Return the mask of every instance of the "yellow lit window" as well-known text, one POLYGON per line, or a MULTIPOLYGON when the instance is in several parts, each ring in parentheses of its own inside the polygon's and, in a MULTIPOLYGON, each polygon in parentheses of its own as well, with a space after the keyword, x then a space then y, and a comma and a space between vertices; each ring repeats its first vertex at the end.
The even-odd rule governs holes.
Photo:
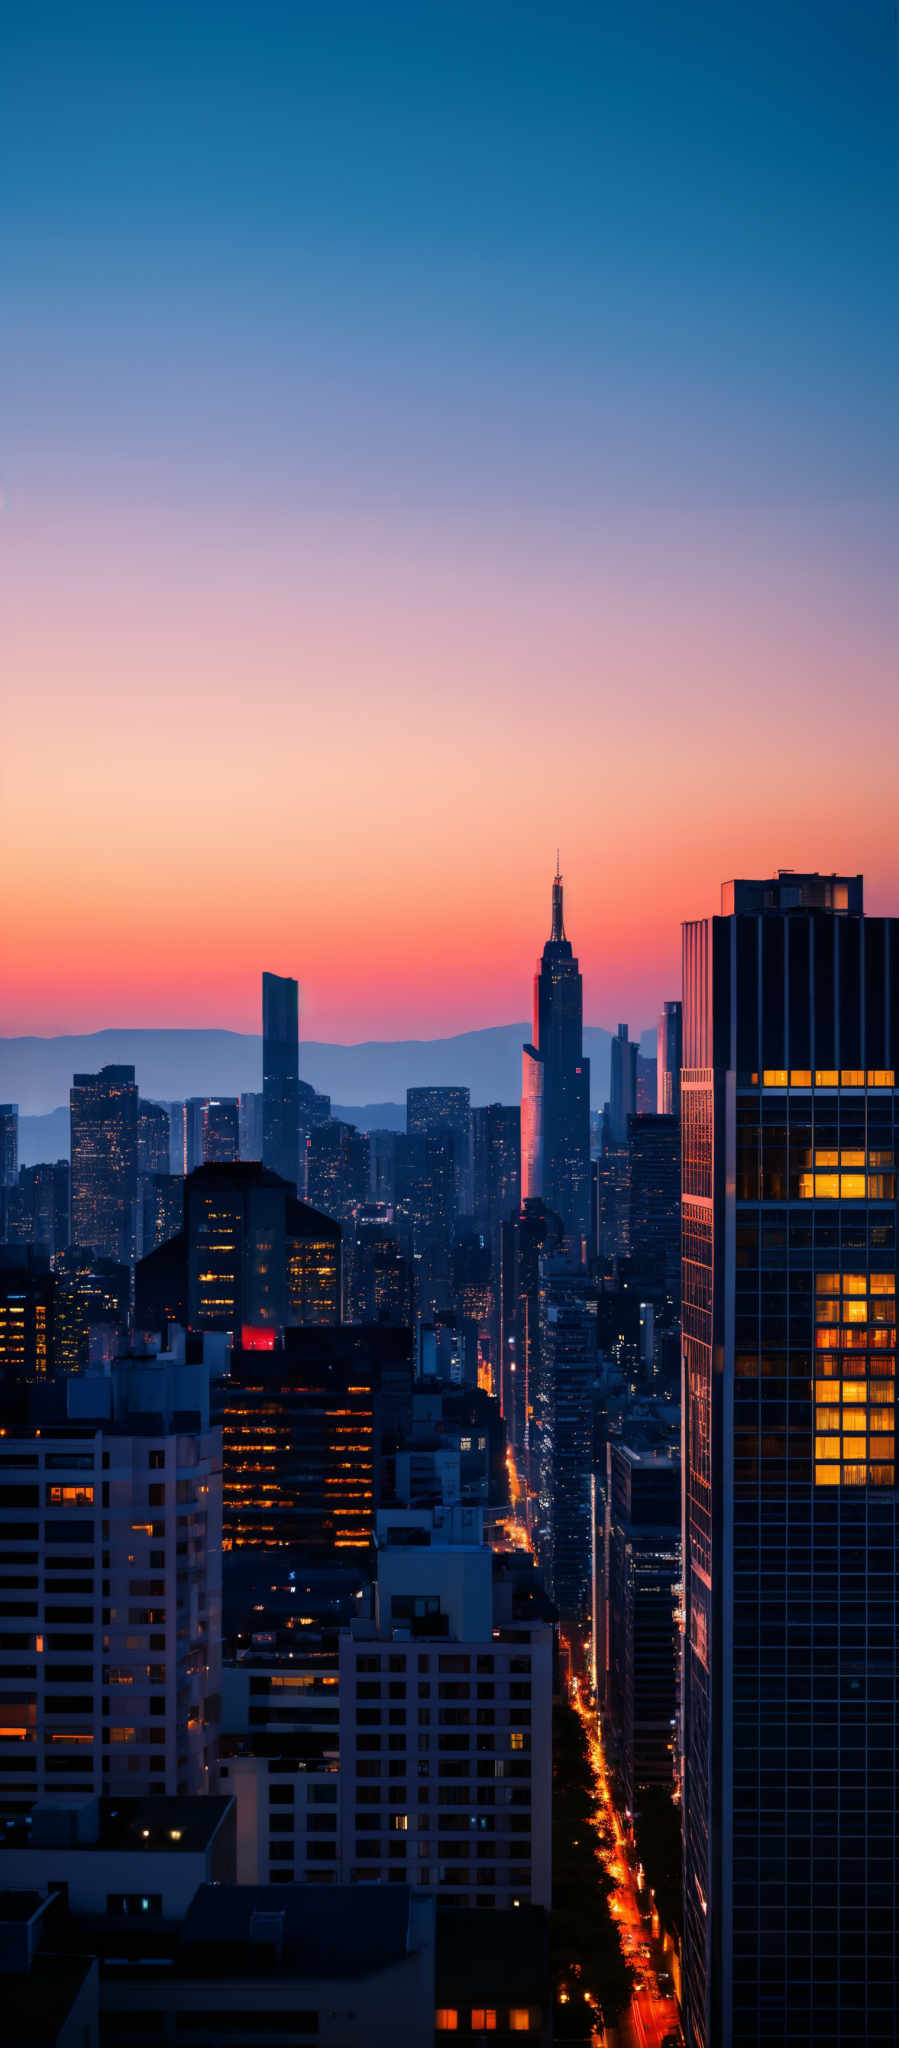
POLYGON ((895 1320, 895 1302, 891 1299, 879 1299, 872 1302, 871 1307, 872 1319, 879 1323, 888 1323, 892 1324, 895 1320))
POLYGON ((837 1199, 839 1195, 839 1176, 835 1173, 819 1173, 801 1173, 799 1181, 799 1195, 802 1200, 819 1199, 837 1199))
POLYGON ((842 1480, 844 1485, 862 1485, 866 1483, 867 1477, 867 1465, 862 1462, 842 1465, 842 1480))
POLYGON ((841 1342, 841 1333, 839 1329, 833 1328, 819 1328, 815 1331, 815 1345, 817 1350, 838 1350, 841 1342))
MULTIPOLYGON (((828 1431, 839 1430, 841 1411, 839 1406, 823 1407, 817 1408, 815 1420, 816 1429, 820 1431, 828 1431)), ((816 1442, 822 1440, 816 1438, 816 1442)))
POLYGON ((816 1307, 816 1320, 819 1325, 840 1322, 840 1306, 837 1300, 820 1300, 816 1307))
MULTIPOLYGON (((877 1343, 878 1339, 877 1333, 870 1333, 865 1327, 844 1327, 841 1336, 841 1342, 844 1350, 865 1350, 870 1342, 877 1343)), ((887 1332, 880 1333, 885 1336, 887 1332)))
MULTIPOLYGON (((839 1448, 830 1436, 816 1435, 815 1440, 815 1454, 816 1460, 826 1460, 837 1455, 839 1448)), ((839 1429, 839 1421, 834 1426, 839 1429)))
POLYGON ((870 1200, 894 1200, 896 1190, 896 1175, 892 1174, 874 1174, 868 1176, 868 1185, 867 1192, 870 1200))
POLYGON ((843 1403, 864 1402, 867 1397, 867 1383, 863 1380, 844 1380, 842 1387, 843 1403))
POLYGON ((815 1070, 815 1083, 816 1087, 834 1088, 839 1085, 839 1073, 835 1070, 815 1070))
POLYGON ((838 1391, 835 1381, 831 1380, 816 1380, 815 1397, 817 1403, 830 1403, 835 1399, 838 1391))
POLYGON ((816 1294, 825 1295, 839 1294, 841 1290, 841 1277, 839 1273, 819 1273, 816 1277, 816 1294))
POLYGON ((471 2014, 471 2032, 486 2031, 496 2031, 497 2015, 495 2009, 473 2008, 471 2014))
POLYGON ((894 1355, 888 1356, 875 1356, 869 1357, 868 1366, 869 1373, 878 1377, 892 1379, 895 1374, 895 1362, 894 1355))
POLYGON ((787 1070, 772 1070, 763 1071, 763 1085, 774 1087, 786 1087, 788 1083, 788 1075, 787 1070))
POLYGON ((811 1072, 808 1070, 791 1070, 790 1077, 790 1084, 794 1087, 811 1087, 811 1072))
POLYGON ((518 1731, 512 1731, 510 1734, 510 1749, 519 1751, 524 1748, 524 1737, 522 1733, 518 1731))
POLYGON ((817 1463, 815 1469, 815 1482, 819 1485, 829 1484, 834 1485, 840 1485, 840 1464, 826 1463, 817 1463))
POLYGON ((408 1816, 405 1813, 401 1814, 393 1814, 391 1817, 391 1826, 394 1831, 404 1832, 408 1830, 408 1816))
POLYGON ((894 1483, 894 1466, 890 1464, 873 1464, 869 1467, 871 1484, 893 1487, 894 1483))
POLYGON ((865 1070, 841 1070, 841 1085, 845 1087, 863 1087, 865 1083, 865 1070))
POLYGON ((435 2013, 435 2031, 458 2031, 458 2010, 450 2008, 438 2008, 435 2013))
POLYGON ((865 1296, 868 1290, 866 1276, 858 1273, 844 1273, 842 1280, 842 1291, 844 1295, 859 1296, 865 1296))
POLYGON ((62 1485, 50 1484, 47 1488, 47 1502, 51 1505, 88 1505, 94 1502, 94 1488, 89 1485, 62 1485))
POLYGON ((509 2031, 530 2031, 530 2011, 526 2009, 510 2009, 509 2016, 509 2031))
POLYGON ((840 1177, 840 1194, 843 1199, 864 1199, 866 1194, 865 1177, 864 1173, 843 1173, 840 1177))
POLYGON ((893 1088, 895 1084, 895 1075, 894 1070, 868 1070, 868 1087, 882 1087, 893 1088))
POLYGON ((858 1436, 853 1435, 843 1437, 842 1454, 844 1458, 854 1459, 865 1458, 867 1449, 866 1439, 864 1435, 858 1436))
POLYGON ((868 1389, 868 1399, 870 1403, 893 1406, 894 1390, 893 1385, 888 1383, 883 1385, 875 1384, 870 1385, 868 1389))

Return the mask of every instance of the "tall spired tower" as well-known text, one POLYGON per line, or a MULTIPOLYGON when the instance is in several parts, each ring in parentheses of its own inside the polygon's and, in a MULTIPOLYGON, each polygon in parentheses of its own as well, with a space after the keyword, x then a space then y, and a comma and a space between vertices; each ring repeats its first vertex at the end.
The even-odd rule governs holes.
POLYGON ((583 1018, 582 977, 570 942, 565 935, 562 878, 557 868, 552 891, 552 925, 534 981, 533 1042, 523 1047, 521 1126, 523 1199, 539 1197, 561 1217, 567 1237, 586 1240, 589 1230, 590 1200, 589 1138, 589 1061, 583 1057, 583 1018))

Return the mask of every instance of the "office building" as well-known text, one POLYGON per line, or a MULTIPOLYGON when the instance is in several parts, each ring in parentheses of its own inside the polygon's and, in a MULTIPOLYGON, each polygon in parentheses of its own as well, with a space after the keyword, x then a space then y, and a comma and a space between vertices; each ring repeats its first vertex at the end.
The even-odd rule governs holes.
POLYGON ((141 1257, 146 1255, 178 1234, 183 1229, 184 1203, 184 1176, 166 1172, 153 1173, 141 1182, 141 1257))
POLYGON ((234 1163, 240 1158, 239 1115, 239 1102, 237 1098, 210 1098, 204 1105, 202 1127, 202 1164, 234 1163))
POLYGON ((46 1251, 29 1245, 0 1247, 0 1383, 49 1377, 56 1370, 56 1328, 55 1324, 56 1284, 46 1251))
POLYGON ((234 1883, 236 1864, 236 1820, 234 1799, 208 1792, 181 1795, 128 1793, 107 1797, 84 1790, 64 1795, 49 1793, 26 1817, 7 1823, 3 1840, 4 1877, 32 1892, 57 1891, 60 1904, 87 1943, 92 1939, 102 1956, 107 1942, 134 1948, 141 1937, 149 1937, 154 1946, 165 1936, 176 1935, 200 1885, 234 1883))
POLYGON ((468 1088, 453 1086, 408 1087, 406 1095, 406 1131, 410 1136, 443 1137, 452 1142, 453 1152, 456 1210, 460 1216, 469 1216, 472 1211, 472 1136, 470 1094, 468 1088))
POLYGON ((134 1259, 138 1163, 138 1095, 133 1067, 108 1065, 95 1074, 75 1074, 70 1094, 71 1140, 71 1241, 74 1246, 125 1264, 134 1259))
POLYGON ((598 1367, 597 1320, 591 1297, 592 1284, 583 1272, 571 1271, 564 1258, 548 1255, 540 1261, 541 1333, 539 1364, 534 1385, 537 1550, 549 1594, 557 1606, 576 1664, 589 1631, 592 1538, 591 1521, 591 1483, 594 1436, 594 1401, 598 1367))
POLYGON ((279 1349, 248 1348, 234 1350, 224 1391, 225 1548, 291 1549, 312 1560, 367 1553, 373 1515, 381 1494, 385 1439, 395 1436, 398 1421, 411 1402, 412 1369, 410 1331, 386 1326, 360 1328, 346 1325, 334 1330, 290 1329, 279 1349))
POLYGON ((521 1199, 521 1113, 519 1104, 508 1106, 495 1103, 472 1109, 473 1186, 473 1213, 476 1227, 492 1236, 504 1222, 519 1212, 521 1199))
POLYGON ((167 1323, 181 1323, 192 1331, 221 1330, 234 1342, 275 1342, 291 1322, 339 1321, 341 1297, 341 1227, 297 1200, 290 1186, 258 1164, 241 1162, 204 1166, 188 1176, 184 1184, 184 1229, 138 1263, 135 1281, 135 1328, 144 1335, 163 1332, 167 1323))
POLYGON ((6 1881, 0 1896, 0 1994, 3 2006, 3 2038, 8 2048, 99 2048, 99 1971, 96 1957, 57 1951, 61 1919, 59 1893, 13 1888, 12 1879, 4 1872, 6 1881))
POLYGON ((339 1119, 329 1119, 309 1130, 305 1148, 305 1188, 308 1201, 325 1214, 346 1224, 351 1223, 355 1212, 369 1201, 369 1140, 352 1125, 339 1119))
POLYGON ((280 1176, 296 1191, 299 1167, 298 1085, 299 1075, 298 982, 291 978, 264 973, 262 979, 263 1037, 263 1163, 268 1170, 280 1176))
POLYGON ((659 1114, 680 1116, 680 1075, 682 1063, 682 1005, 680 1001, 664 1002, 658 1025, 657 1060, 657 1109, 659 1114))
POLYGON ((650 1448, 613 1440, 608 1444, 608 1476, 605 1495, 608 1506, 608 1634, 607 1729, 616 1762, 624 1809, 632 1815, 639 1810, 641 1793, 651 1786, 673 1792, 679 1695, 680 1636, 678 1624, 681 1572, 680 1521, 681 1472, 679 1459, 668 1447, 650 1448))
POLYGON ((896 1123, 899 1052, 899 919, 863 916, 862 878, 781 872, 772 879, 725 884, 720 916, 684 927, 683 1167, 684 1759, 684 2015, 691 2048, 894 2041, 899 1995, 896 1940, 897 1513, 895 1482, 896 1123))
POLYGON ((561 1217, 565 1232, 580 1257, 589 1237, 590 1205, 589 1061, 583 1055, 583 993, 578 963, 564 929, 562 878, 558 871, 553 884, 551 929, 534 982, 533 1042, 523 1048, 521 1125, 522 1199, 539 1199, 561 1217))
POLYGON ((0 1541, 5 1561, 1 1605, 7 1723, 0 1749, 0 1813, 24 1814, 36 1800, 70 1794, 203 1793, 215 1780, 221 1678, 221 1433, 208 1423, 208 1369, 164 1357, 120 1360, 113 1375, 89 1375, 34 1389, 26 1403, 19 1388, 8 1390, 0 1439, 0 1541))
POLYGON ((635 1105, 637 1114, 656 1113, 658 1088, 657 1079, 657 1062, 655 1058, 644 1057, 638 1049, 635 1074, 635 1105))
POLYGON ((92 1256, 90 1252, 72 1247, 54 1259, 56 1289, 55 1312, 55 1338, 56 1370, 63 1374, 78 1373, 111 1364, 126 1347, 129 1323, 131 1270, 128 1264, 92 1256))
POLYGON ((18 1176, 18 1105, 10 1103, 0 1104, 0 1189, 14 1187, 18 1176))
POLYGON ((360 1324, 385 1322, 400 1325, 411 1325, 413 1314, 413 1284, 409 1234, 390 1220, 391 1212, 385 1204, 371 1203, 360 1207, 354 1218, 351 1242, 346 1246, 345 1313, 347 1321, 360 1324))
POLYGON ((552 1630, 546 1623, 504 1624, 494 1611, 492 1554, 483 1541, 481 1511, 471 1506, 449 1510, 382 1509, 377 1518, 377 1576, 370 1619, 357 1621, 340 1638, 341 1865, 353 1884, 403 1883, 432 1892, 443 1906, 507 1907, 550 1904, 552 1630))

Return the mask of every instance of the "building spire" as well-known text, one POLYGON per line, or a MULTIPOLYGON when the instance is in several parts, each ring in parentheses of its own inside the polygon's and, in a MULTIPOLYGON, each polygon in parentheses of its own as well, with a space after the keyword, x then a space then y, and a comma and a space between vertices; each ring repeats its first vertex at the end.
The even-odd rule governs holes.
POLYGON ((558 849, 557 851, 556 873, 553 884, 552 897, 552 919, 551 940, 556 941, 565 940, 563 912, 563 889, 558 849))

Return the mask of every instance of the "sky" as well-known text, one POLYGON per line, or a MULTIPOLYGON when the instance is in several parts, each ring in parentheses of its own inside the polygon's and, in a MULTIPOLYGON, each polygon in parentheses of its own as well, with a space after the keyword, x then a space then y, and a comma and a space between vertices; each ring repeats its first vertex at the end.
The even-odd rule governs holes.
POLYGON ((589 1022, 644 1026, 679 988, 680 921, 714 911, 722 878, 790 866, 865 872, 868 909, 899 911, 896 493, 895 28, 893 0, 639 0, 639 4, 472 0, 219 0, 49 7, 6 8, 0 35, 0 486, 0 858, 4 883, 0 1032, 47 1034, 129 1024, 258 1026, 260 969, 300 976, 306 1036, 339 1040, 436 1035, 526 1016, 558 845, 589 1022))

